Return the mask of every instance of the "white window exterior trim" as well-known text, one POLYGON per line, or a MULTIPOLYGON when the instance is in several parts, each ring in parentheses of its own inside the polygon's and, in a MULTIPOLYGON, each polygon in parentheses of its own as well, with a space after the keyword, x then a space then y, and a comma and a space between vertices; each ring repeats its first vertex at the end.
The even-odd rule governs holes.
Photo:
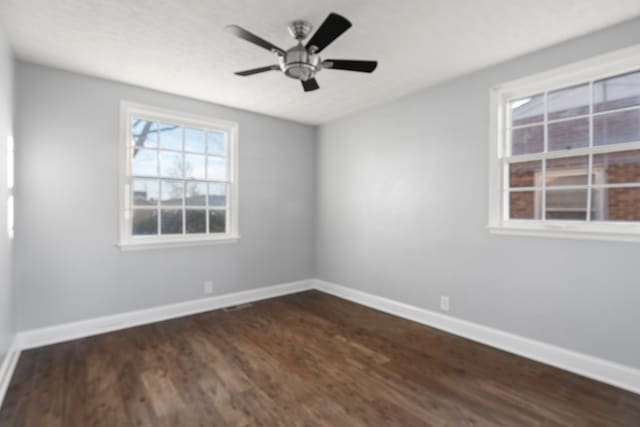
POLYGON ((239 201, 238 164, 238 146, 239 136, 238 123, 179 111, 174 111, 128 101, 121 101, 120 108, 120 141, 119 145, 120 167, 119 193, 120 204, 119 239, 116 245, 123 251, 223 244, 230 243, 235 243, 240 239, 238 206, 239 201), (129 201, 128 177, 129 167, 128 149, 127 145, 130 137, 130 120, 131 116, 140 116, 159 121, 173 122, 181 125, 211 128, 227 132, 228 136, 229 176, 229 197, 227 213, 228 228, 226 233, 220 233, 201 235, 180 235, 132 236, 130 214, 127 218, 127 213, 131 208, 129 201))
MULTIPOLYGON (((566 221, 515 220, 503 218, 505 199, 503 190, 505 177, 502 171, 501 164, 505 156, 504 150, 505 108, 506 101, 521 96, 527 96, 533 93, 565 88, 584 81, 595 80, 640 69, 640 44, 609 53, 495 86, 490 90, 489 181, 489 220, 487 228, 491 234, 589 240, 601 240, 631 242, 640 242, 640 223, 603 222, 589 222, 581 223, 566 221)), ((616 145, 596 150, 617 151, 640 147, 640 141, 616 145)), ((518 160, 542 158, 552 158, 558 155, 553 153, 518 156, 518 160)), ((571 150, 577 155, 586 150, 571 150)))

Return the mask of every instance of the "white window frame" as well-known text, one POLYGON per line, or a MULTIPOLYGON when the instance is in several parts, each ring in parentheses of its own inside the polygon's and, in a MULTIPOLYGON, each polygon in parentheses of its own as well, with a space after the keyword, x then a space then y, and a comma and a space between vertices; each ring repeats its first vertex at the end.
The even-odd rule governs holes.
POLYGON ((120 233, 118 245, 122 250, 130 250, 149 249, 229 243, 237 242, 239 238, 238 207, 239 194, 238 181, 238 124, 234 122, 181 112, 173 111, 127 101, 122 101, 120 107, 120 144, 119 148, 120 164, 120 233), (229 181, 227 199, 227 225, 226 232, 213 234, 132 236, 132 218, 131 193, 129 181, 131 176, 131 158, 130 154, 131 128, 130 124, 133 117, 162 122, 166 122, 187 127, 197 127, 221 131, 227 133, 227 148, 229 181))
POLYGON ((14 240, 15 207, 14 187, 15 171, 14 173, 15 165, 15 154, 14 139, 12 135, 7 135, 7 189, 8 193, 7 200, 7 236, 9 240, 14 240))
MULTIPOLYGON (((636 45, 531 76, 495 86, 490 92, 489 223, 487 227, 492 234, 560 238, 589 239, 617 241, 640 242, 640 222, 619 222, 607 221, 588 222, 556 220, 546 220, 543 211, 541 220, 518 220, 506 218, 508 200, 505 196, 505 186, 508 180, 507 169, 504 165, 508 158, 506 129, 509 101, 568 87, 591 81, 640 70, 640 45, 636 45)), ((590 140, 590 147, 571 149, 572 157, 592 153, 621 151, 640 149, 640 141, 594 147, 590 140)), ((548 152, 545 150, 544 157, 548 159, 556 157, 565 157, 567 152, 559 151, 548 152)), ((518 161, 526 161, 529 155, 518 155, 518 161)), ((590 165, 589 178, 593 174, 590 165)), ((587 197, 591 197, 590 190, 587 197)))

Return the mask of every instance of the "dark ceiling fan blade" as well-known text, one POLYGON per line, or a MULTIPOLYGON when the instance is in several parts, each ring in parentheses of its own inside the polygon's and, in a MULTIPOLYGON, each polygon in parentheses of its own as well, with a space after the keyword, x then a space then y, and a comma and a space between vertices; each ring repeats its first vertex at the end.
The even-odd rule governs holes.
POLYGON ((331 12, 306 45, 307 49, 311 52, 315 53, 319 53, 336 39, 343 33, 352 26, 351 22, 342 16, 331 12))
POLYGON ((237 72, 233 73, 239 76, 248 76, 268 71, 276 70, 280 70, 280 66, 276 65, 270 65, 272 66, 268 66, 252 69, 237 72))
POLYGON ((348 60, 328 59, 322 62, 323 67, 329 69, 334 69, 352 71, 364 72, 371 73, 376 69, 377 65, 377 61, 348 60))
POLYGON ((284 55, 285 54, 284 50, 261 38, 237 25, 229 25, 225 27, 225 30, 234 35, 245 40, 261 47, 267 50, 272 51, 280 55, 284 55))
POLYGON ((310 79, 305 81, 301 81, 303 88, 305 92, 313 91, 319 89, 319 86, 315 78, 310 79))

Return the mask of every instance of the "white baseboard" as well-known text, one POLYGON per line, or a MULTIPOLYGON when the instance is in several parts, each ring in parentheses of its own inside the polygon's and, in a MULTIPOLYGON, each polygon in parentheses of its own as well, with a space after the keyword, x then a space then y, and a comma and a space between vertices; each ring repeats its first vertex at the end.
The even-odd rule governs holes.
POLYGON ((17 334, 17 344, 20 349, 26 349, 43 346, 146 324, 199 313, 231 306, 275 297, 312 289, 313 280, 303 280, 244 291, 188 301, 184 302, 84 320, 37 329, 22 331, 17 334))
POLYGON ((0 367, 0 406, 21 350, 42 346, 170 319, 308 290, 315 289, 400 317, 433 327, 509 352, 640 394, 640 370, 552 345, 470 322, 325 281, 314 279, 265 287, 229 294, 80 321, 44 328, 24 331, 17 334, 11 349, 0 367))
POLYGON ((496 348, 534 360, 639 394, 640 394, 640 370, 531 339, 414 306, 321 280, 315 279, 313 287, 319 290, 347 300, 426 325, 496 348))
POLYGON ((7 391, 20 354, 20 349, 17 344, 17 340, 14 338, 4 357, 0 363, 0 407, 1 407, 5 395, 7 391))

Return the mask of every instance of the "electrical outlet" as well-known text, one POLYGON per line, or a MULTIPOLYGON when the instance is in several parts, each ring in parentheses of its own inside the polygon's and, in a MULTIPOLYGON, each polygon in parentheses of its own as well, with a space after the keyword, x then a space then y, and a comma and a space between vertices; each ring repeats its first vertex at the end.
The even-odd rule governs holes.
POLYGON ((203 285, 203 290, 205 294, 209 294, 213 293, 213 282, 211 281, 205 281, 203 285))
POLYGON ((440 299, 440 306, 441 310, 446 311, 448 312, 450 308, 450 301, 449 296, 441 296, 440 299))

